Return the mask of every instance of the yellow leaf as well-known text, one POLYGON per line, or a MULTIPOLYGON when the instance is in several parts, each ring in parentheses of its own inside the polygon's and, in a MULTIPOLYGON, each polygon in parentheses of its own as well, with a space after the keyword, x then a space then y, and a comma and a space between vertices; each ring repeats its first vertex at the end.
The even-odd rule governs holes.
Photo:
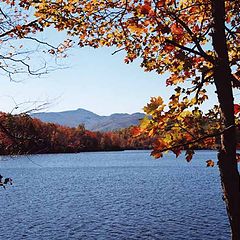
POLYGON ((128 28, 131 32, 136 33, 138 33, 139 34, 144 32, 144 28, 142 27, 140 27, 136 25, 129 25, 128 28))
POLYGON ((140 125, 141 129, 146 129, 149 124, 150 121, 148 117, 145 117, 141 120, 140 125))

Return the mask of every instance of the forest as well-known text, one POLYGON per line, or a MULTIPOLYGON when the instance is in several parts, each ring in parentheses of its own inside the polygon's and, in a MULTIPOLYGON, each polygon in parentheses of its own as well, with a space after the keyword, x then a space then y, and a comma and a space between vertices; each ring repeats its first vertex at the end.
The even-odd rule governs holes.
POLYGON ((56 153, 72 153, 90 151, 110 151, 137 149, 150 149, 152 146, 152 139, 145 134, 140 134, 142 136, 132 137, 133 127, 131 127, 112 132, 93 132, 85 129, 84 125, 80 124, 77 128, 72 128, 52 123, 45 123, 26 114, 22 114, 14 115, 2 112, 0 115, 0 154, 3 155, 29 154, 56 153))
MULTIPOLYGON (((1 112, 0 115, 0 154, 3 155, 38 154, 51 153, 74 153, 90 151, 110 151, 133 150, 143 150, 152 149, 158 143, 156 139, 143 132, 141 132, 139 126, 132 126, 128 128, 107 132, 95 132, 85 129, 84 124, 79 124, 77 128, 64 126, 53 123, 46 123, 41 121, 26 114, 13 114, 1 112)), ((198 149, 218 149, 220 145, 220 137, 214 137, 216 136, 204 140, 205 145, 193 145, 192 151, 198 149)), ((205 119, 205 124, 210 124, 210 119, 205 119)), ((240 131, 238 131, 238 143, 240 143, 240 131)), ((141 124, 144 124, 145 119, 143 119, 141 124)), ((238 144, 238 149, 240 149, 240 144, 238 144)), ((183 146, 180 150, 184 150, 183 146)))

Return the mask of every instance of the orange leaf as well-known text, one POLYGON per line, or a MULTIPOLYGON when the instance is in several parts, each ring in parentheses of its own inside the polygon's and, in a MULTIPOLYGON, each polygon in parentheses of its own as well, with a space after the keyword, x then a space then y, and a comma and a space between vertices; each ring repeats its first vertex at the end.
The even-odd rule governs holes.
POLYGON ((207 167, 214 167, 214 161, 212 160, 207 160, 206 163, 207 163, 207 167))
POLYGON ((140 128, 136 126, 134 126, 131 130, 131 134, 135 137, 139 136, 142 132, 140 128))
POLYGON ((171 25, 171 30, 173 34, 179 35, 183 34, 183 30, 181 26, 178 24, 175 23, 171 25))
POLYGON ((19 32, 22 28, 22 26, 21 25, 17 25, 16 28, 19 32))
POLYGON ((155 151, 157 150, 151 152, 151 157, 152 155, 155 159, 163 157, 163 153, 159 151, 155 151))
POLYGON ((141 14, 147 15, 147 13, 148 15, 151 9, 151 6, 148 4, 144 4, 141 8, 141 14))
POLYGON ((165 4, 165 0, 162 0, 158 1, 156 5, 158 6, 156 7, 163 7, 165 4))
POLYGON ((165 47, 164 45, 164 50, 169 51, 169 52, 173 50, 175 47, 172 45, 166 45, 165 47))

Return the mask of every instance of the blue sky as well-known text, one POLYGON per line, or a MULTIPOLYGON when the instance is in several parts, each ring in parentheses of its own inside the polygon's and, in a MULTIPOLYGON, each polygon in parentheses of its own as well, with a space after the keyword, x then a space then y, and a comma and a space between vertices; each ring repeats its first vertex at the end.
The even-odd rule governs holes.
MULTIPOLYGON (((19 104, 30 101, 51 102, 46 111, 62 111, 80 108, 84 108, 102 115, 108 115, 115 112, 131 113, 141 111, 143 107, 149 100, 151 96, 161 95, 165 98, 170 97, 170 92, 166 91, 164 77, 160 76, 155 73, 144 72, 140 67, 138 61, 128 65, 124 63, 124 53, 118 53, 112 56, 113 49, 105 48, 96 49, 88 48, 79 49, 75 48, 69 52, 69 55, 64 64, 65 69, 59 69, 52 72, 39 78, 29 78, 17 83, 11 82, 6 78, 0 78, 1 90, 0 97, 1 103, 0 110, 8 112, 12 111, 16 103, 19 104)), ((31 104, 26 104, 19 108, 21 110, 32 106, 31 104)))

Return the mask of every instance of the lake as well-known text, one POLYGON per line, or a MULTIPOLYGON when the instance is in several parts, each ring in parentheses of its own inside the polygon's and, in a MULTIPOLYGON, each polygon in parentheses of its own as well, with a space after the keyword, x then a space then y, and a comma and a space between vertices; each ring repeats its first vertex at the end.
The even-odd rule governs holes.
POLYGON ((202 240, 230 239, 229 227, 220 186, 218 167, 206 168, 205 161, 209 159, 216 160, 216 151, 197 151, 192 162, 187 163, 182 156, 176 159, 172 154, 165 155, 163 159, 155 160, 149 156, 150 151, 124 151, 122 152, 107 152, 68 154, 57 154, 11 157, 1 157, 0 166, 0 173, 6 177, 11 176, 14 181, 14 185, 0 190, 1 213, 0 218, 0 239, 8 240, 32 240, 101 239, 127 239, 202 240))

